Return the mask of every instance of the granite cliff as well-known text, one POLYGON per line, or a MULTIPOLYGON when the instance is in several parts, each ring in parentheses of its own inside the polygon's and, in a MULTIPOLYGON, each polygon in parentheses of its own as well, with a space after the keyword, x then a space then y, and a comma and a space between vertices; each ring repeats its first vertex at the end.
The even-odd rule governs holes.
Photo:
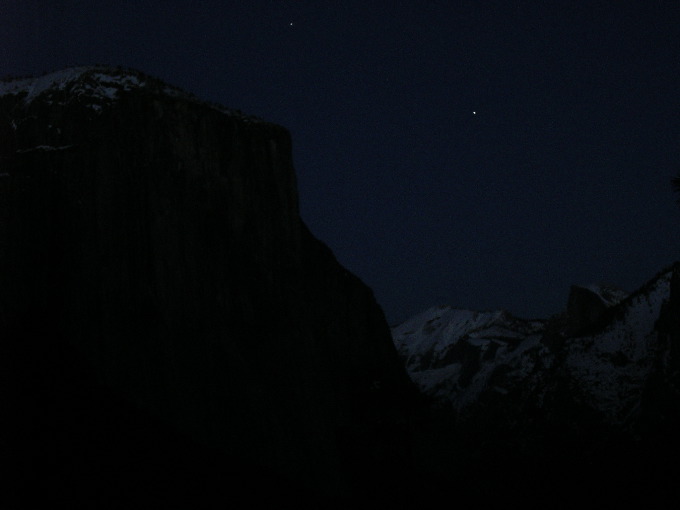
POLYGON ((408 465, 407 408, 415 393, 395 351, 386 321, 369 288, 337 263, 329 249, 312 236, 299 217, 290 135, 284 128, 206 102, 135 71, 88 66, 0 84, 0 320, 5 401, 13 429, 2 439, 20 482, 28 482, 23 497, 97 502, 139 497, 191 500, 212 497, 282 498, 288 494, 334 498, 374 495, 397 483, 408 465))

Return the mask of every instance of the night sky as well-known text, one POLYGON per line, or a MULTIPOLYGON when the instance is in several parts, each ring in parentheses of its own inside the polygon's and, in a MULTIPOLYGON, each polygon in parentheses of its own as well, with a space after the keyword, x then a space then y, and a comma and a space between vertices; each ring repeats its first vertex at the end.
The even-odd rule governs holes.
POLYGON ((207 99, 286 126, 292 133, 302 216, 314 234, 330 246, 340 262, 370 285, 392 324, 439 303, 474 309, 504 309, 524 317, 545 317, 564 308, 571 283, 609 282, 631 291, 680 257, 680 207, 668 181, 680 171, 680 1, 401 1, 241 0, 237 1, 3 0, 0 4, 0 75, 38 74, 68 66, 100 63, 133 67, 207 99))

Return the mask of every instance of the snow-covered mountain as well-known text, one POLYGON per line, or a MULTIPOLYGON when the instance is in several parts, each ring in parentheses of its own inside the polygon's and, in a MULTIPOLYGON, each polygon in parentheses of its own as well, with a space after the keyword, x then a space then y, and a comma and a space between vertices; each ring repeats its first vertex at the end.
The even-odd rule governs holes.
POLYGON ((491 378, 498 366, 520 366, 522 362, 522 353, 538 346, 545 329, 545 321, 518 319, 505 311, 479 312, 442 306, 432 308, 406 321, 392 330, 394 341, 412 379, 424 393, 444 401, 450 401, 453 406, 460 409, 476 401, 482 391, 488 388, 503 393, 505 389, 492 383, 491 378))
POLYGON ((669 338, 657 327, 671 297, 671 280, 679 270, 677 264, 660 273, 631 295, 608 285, 573 286, 570 292, 567 310, 546 320, 526 320, 517 318, 504 311, 480 312, 443 307, 432 308, 392 328, 393 340, 411 378, 423 392, 441 405, 453 408, 456 412, 475 413, 475 408, 493 402, 513 402, 519 410, 527 405, 544 410, 568 399, 571 404, 593 411, 607 423, 625 425, 637 421, 649 382, 657 378, 660 365, 670 354, 669 338))
POLYGON ((483 501, 492 493, 496 503, 529 502, 535 507, 572 508, 595 502, 610 507, 642 497, 648 506, 653 500, 677 500, 677 460, 680 450, 680 262, 662 271, 630 295, 609 285, 571 286, 565 310, 545 320, 522 320, 503 311, 481 312, 444 307, 432 308, 391 329, 394 343, 410 376, 430 402, 431 418, 418 438, 430 476, 443 486, 463 486, 468 498, 483 501))

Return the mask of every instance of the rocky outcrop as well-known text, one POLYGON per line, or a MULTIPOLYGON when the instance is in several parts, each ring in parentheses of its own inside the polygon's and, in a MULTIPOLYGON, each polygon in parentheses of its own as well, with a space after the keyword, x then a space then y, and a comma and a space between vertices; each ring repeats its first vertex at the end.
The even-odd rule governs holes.
POLYGON ((605 311, 607 307, 597 294, 591 290, 580 286, 571 286, 569 296, 567 308, 567 318, 568 322, 567 326, 570 334, 575 334, 583 330, 594 323, 605 311))
POLYGON ((272 486, 335 497, 378 492, 404 472, 407 456, 405 402, 413 397, 413 390, 396 354, 385 319, 370 290, 336 262, 330 250, 309 233, 299 216, 289 133, 283 128, 200 101, 139 73, 101 68, 82 68, 0 86, 0 314, 4 364, 17 426, 16 458, 26 460, 27 478, 69 478, 67 485, 86 473, 114 492, 117 478, 142 487, 149 471, 161 472, 161 486, 182 485, 183 461, 194 463, 198 480, 228 479, 238 473, 230 489, 241 495, 260 477, 272 486), (72 478, 56 469, 62 463, 71 464, 72 478), (83 459, 71 459, 69 451, 79 451, 83 459), (133 451, 146 451, 142 458, 128 455, 133 451))
POLYGON ((567 322, 565 331, 569 335, 577 335, 585 333, 591 327, 597 324, 598 320, 600 320, 608 309, 617 304, 625 298, 627 293, 610 285, 593 285, 586 287, 573 285, 570 289, 567 306, 566 316, 567 322))

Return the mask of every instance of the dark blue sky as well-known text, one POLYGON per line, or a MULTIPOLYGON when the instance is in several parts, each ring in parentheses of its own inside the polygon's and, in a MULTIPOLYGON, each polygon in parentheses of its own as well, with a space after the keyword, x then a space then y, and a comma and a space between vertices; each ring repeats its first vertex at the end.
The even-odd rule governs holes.
POLYGON ((611 282, 631 291, 680 256, 680 211, 668 180, 680 172, 680 1, 651 1, 373 1, 251 0, 247 1, 5 0, 0 7, 0 75, 39 73, 72 65, 103 63, 134 67, 205 98, 284 125, 292 132, 302 216, 313 232, 331 247, 339 260, 371 286, 392 323, 438 303, 477 309, 503 308, 522 316, 546 316, 564 308, 570 283, 611 282))

